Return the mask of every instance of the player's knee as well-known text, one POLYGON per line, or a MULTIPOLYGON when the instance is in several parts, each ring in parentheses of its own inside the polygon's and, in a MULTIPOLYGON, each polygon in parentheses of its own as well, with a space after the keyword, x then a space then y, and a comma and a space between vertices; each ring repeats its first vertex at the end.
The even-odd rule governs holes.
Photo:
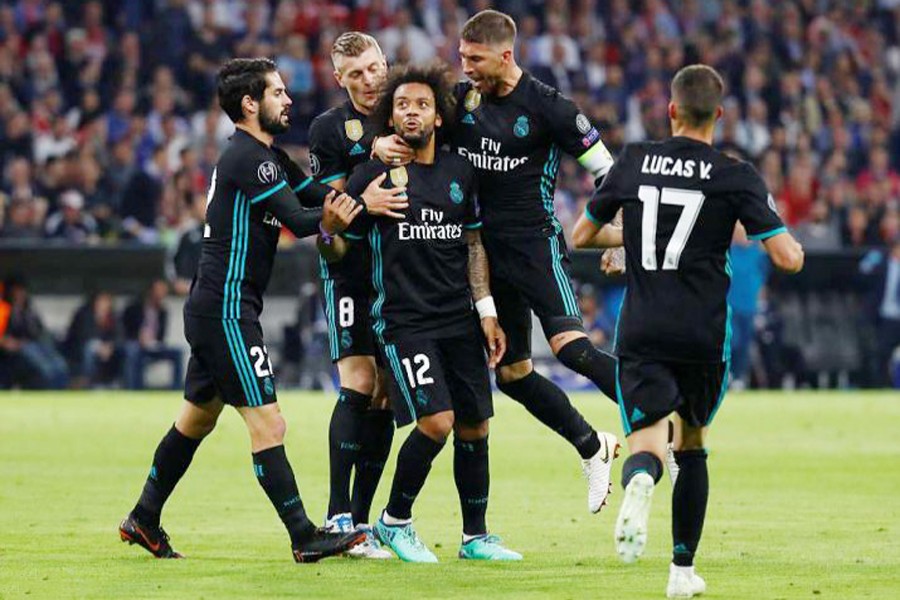
POLYGON ((472 423, 465 423, 457 422, 454 426, 454 434, 460 441, 474 441, 483 439, 488 437, 489 433, 489 420, 472 423))
POLYGON ((418 420, 417 426, 423 434, 435 441, 442 442, 447 439, 454 426, 454 415, 452 411, 445 411, 423 417, 418 420))
POLYGON ((376 380, 374 369, 372 366, 362 361, 355 361, 344 365, 339 365, 339 369, 340 379, 342 387, 348 388, 366 395, 374 395, 376 380))
POLYGON ((286 422, 280 412, 271 412, 268 414, 261 414, 256 416, 257 418, 246 419, 253 446, 256 450, 282 445, 286 434, 287 427, 286 422))
POLYGON ((532 360, 528 359, 523 361, 501 366, 496 369, 497 381, 498 386, 503 392, 503 385, 522 379, 530 374, 533 370, 533 365, 532 360))
POLYGON ((579 338, 587 338, 587 334, 582 331, 565 331, 551 336, 548 341, 554 355, 558 355, 565 346, 579 338))

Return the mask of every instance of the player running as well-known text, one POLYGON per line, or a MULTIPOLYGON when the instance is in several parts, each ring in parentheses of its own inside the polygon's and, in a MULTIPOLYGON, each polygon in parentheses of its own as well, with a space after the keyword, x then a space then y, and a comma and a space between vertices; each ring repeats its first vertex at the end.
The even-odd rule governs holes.
MULTIPOLYGON (((495 366, 505 353, 505 337, 499 326, 490 294, 487 259, 481 243, 475 197, 475 173, 469 162, 455 154, 436 150, 435 132, 452 114, 452 88, 442 67, 398 69, 391 74, 372 116, 373 123, 386 125, 415 150, 413 162, 395 169, 375 160, 358 167, 348 182, 349 193, 381 180, 386 172, 392 185, 406 187, 410 204, 404 220, 362 218, 344 237, 367 241, 371 249, 373 282, 377 295, 371 309, 374 331, 390 375, 389 385, 397 426, 417 423, 400 450, 388 504, 375 526, 376 535, 406 562, 437 562, 437 558, 418 537, 412 523, 412 506, 449 434, 454 431, 454 472, 463 519, 463 534, 458 556, 463 559, 520 560, 522 555, 505 548, 496 536, 488 534, 485 519, 489 495, 488 420, 494 413, 484 343, 490 348, 490 366, 495 366), (481 319, 481 333, 472 307, 473 301, 481 319)), ((347 252, 345 240, 322 235, 319 242, 323 254, 332 258, 347 252)))
POLYGON ((792 274, 801 270, 804 259, 802 248, 786 230, 761 177, 750 164, 730 158, 711 147, 715 123, 722 113, 723 81, 713 68, 696 64, 678 71, 671 85, 672 99, 668 107, 674 137, 664 141, 627 145, 574 229, 577 247, 607 247, 625 244, 627 263, 627 291, 619 318, 615 343, 618 404, 631 455, 624 463, 622 478, 625 495, 615 527, 616 551, 625 562, 635 561, 645 548, 652 493, 661 475, 666 446, 668 415, 678 413, 675 457, 680 468, 672 499, 673 555, 667 589, 667 597, 690 597, 705 591, 705 581, 694 572, 693 561, 700 540, 708 498, 706 432, 725 395, 730 356, 730 310, 726 302, 731 273, 729 249, 736 222, 741 222, 753 240, 761 240, 776 268, 792 274), (623 229, 607 226, 619 209, 623 209, 623 229))
MULTIPOLYGON (((351 531, 356 527, 368 533, 367 541, 353 548, 347 555, 362 558, 392 558, 391 554, 380 547, 368 524, 371 504, 389 454, 393 435, 393 418, 375 364, 375 345, 368 314, 371 284, 368 248, 363 244, 354 244, 343 261, 330 264, 320 257, 320 268, 331 359, 337 366, 341 386, 329 426, 330 495, 325 527, 332 531, 351 531), (352 498, 350 490, 350 474, 354 474, 352 498)), ((349 176, 357 166, 369 160, 374 132, 368 116, 376 102, 387 71, 385 59, 375 39, 361 32, 347 32, 336 38, 331 51, 335 79, 348 95, 347 101, 317 117, 310 126, 310 165, 313 176, 339 190, 343 190, 349 176)), ((404 202, 396 206, 398 210, 407 207, 404 202)), ((404 190, 399 186, 394 191, 399 194, 404 190)))
MULTIPOLYGON (((277 403, 274 375, 259 322, 265 288, 269 279, 282 224, 300 238, 322 232, 333 235, 344 229, 365 206, 314 181, 302 181, 302 171, 273 145, 274 137, 288 129, 291 102, 274 62, 267 59, 234 59, 225 64, 218 75, 219 104, 237 127, 215 169, 210 184, 201 258, 184 311, 185 335, 191 347, 183 404, 177 420, 159 444, 142 493, 134 509, 119 525, 121 540, 140 545, 159 558, 180 558, 159 523, 162 508, 175 486, 186 471, 201 440, 212 431, 225 404, 234 406, 245 422, 250 433, 254 472, 290 535, 294 559, 298 562, 312 562, 347 550, 365 539, 364 532, 329 533, 319 530, 308 519, 283 444, 286 426, 277 403), (303 209, 293 189, 302 189, 303 201, 323 205, 320 209, 303 209)), ((373 186, 362 194, 370 209, 383 214, 391 203, 391 195, 373 186)))
MULTIPOLYGON (((588 483, 588 509, 595 514, 603 507, 611 487, 610 470, 618 446, 615 435, 595 432, 558 386, 535 371, 531 358, 532 310, 538 317, 553 352, 565 366, 592 380, 610 399, 615 399, 615 361, 612 356, 596 349, 587 337, 569 275, 569 260, 562 228, 555 216, 553 201, 561 151, 573 156, 598 179, 603 177, 613 162, 596 129, 572 101, 518 67, 513 52, 516 35, 515 22, 507 15, 490 9, 475 14, 463 27, 459 49, 463 71, 470 81, 456 86, 457 112, 449 142, 456 152, 476 167, 478 196, 484 224, 483 239, 490 261, 491 279, 501 326, 508 335, 508 350, 496 370, 498 387, 551 429, 563 436, 579 453, 588 483)), ((409 159, 409 152, 393 139, 379 140, 376 147, 379 158, 398 165, 409 159)))

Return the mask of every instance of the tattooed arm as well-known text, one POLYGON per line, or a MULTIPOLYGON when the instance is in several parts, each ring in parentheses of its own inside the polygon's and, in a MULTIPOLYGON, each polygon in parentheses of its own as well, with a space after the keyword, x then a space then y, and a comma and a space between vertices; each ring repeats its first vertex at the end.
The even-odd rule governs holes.
POLYGON ((489 350, 488 362, 489 368, 496 368, 506 351, 506 336, 499 324, 495 306, 490 292, 489 277, 489 265, 485 250, 481 240, 480 230, 467 230, 466 237, 468 248, 468 275, 472 296, 480 318, 482 330, 489 350))
POLYGON ((490 290, 489 279, 488 262, 485 249, 482 243, 480 230, 466 230, 466 238, 468 246, 468 278, 474 301, 477 302, 491 295, 490 290))

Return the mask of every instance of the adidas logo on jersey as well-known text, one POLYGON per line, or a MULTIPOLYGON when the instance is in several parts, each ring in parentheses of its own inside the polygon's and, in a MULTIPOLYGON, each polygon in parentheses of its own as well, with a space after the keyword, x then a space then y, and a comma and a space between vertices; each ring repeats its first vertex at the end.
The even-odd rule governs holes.
POLYGON ((365 154, 365 151, 363 147, 358 143, 356 143, 352 148, 349 153, 352 156, 360 155, 361 154, 365 154))

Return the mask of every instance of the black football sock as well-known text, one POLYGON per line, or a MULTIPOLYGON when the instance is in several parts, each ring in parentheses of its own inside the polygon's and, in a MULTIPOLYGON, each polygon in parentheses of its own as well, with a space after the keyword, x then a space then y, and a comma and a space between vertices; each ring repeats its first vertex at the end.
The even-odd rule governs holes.
POLYGON ((456 438, 454 442, 454 477, 459 496, 463 521, 463 533, 471 536, 487 534, 485 517, 487 510, 490 484, 488 438, 472 441, 463 441, 456 438))
POLYGON ((131 514, 142 524, 152 527, 158 527, 161 511, 166 501, 189 466, 196 451, 202 440, 190 438, 182 434, 173 425, 160 442, 156 449, 151 468, 140 498, 131 514))
POLYGON ((629 456, 624 463, 622 473, 622 487, 625 488, 631 480, 637 473, 644 472, 650 475, 653 479, 654 483, 658 483, 663 471, 663 465, 659 458, 650 452, 639 452, 629 456))
POLYGON ((314 531, 315 527, 308 518, 301 499, 292 469, 288 461, 283 444, 268 449, 253 453, 253 464, 256 477, 285 526, 290 536, 292 545, 296 546, 311 536, 314 531))
POLYGON ((338 399, 332 414, 329 429, 330 493, 329 497, 328 518, 338 514, 351 512, 350 489, 351 474, 361 448, 360 437, 364 420, 371 401, 371 396, 343 387, 339 391, 338 399))
POLYGON ((616 386, 616 360, 614 356, 594 347, 588 338, 580 337, 564 345, 557 354, 557 358, 568 368, 591 380, 613 403, 617 403, 616 386))
POLYGON ((600 450, 601 445, 596 432, 573 406, 564 392, 555 384, 533 370, 526 377, 510 382, 501 382, 498 377, 498 388, 513 399, 521 404, 541 422, 561 435, 574 446, 583 459, 588 459, 600 450))
POLYGON ((410 434, 402 446, 398 454, 397 465, 386 510, 389 515, 397 519, 411 519, 411 511, 413 503, 420 492, 430 471, 434 459, 444 446, 444 442, 436 442, 424 434, 416 426, 410 434))
POLYGON ((706 511, 709 492, 709 483, 707 465, 707 455, 704 449, 675 452, 675 457, 680 469, 678 477, 673 491, 672 500, 673 563, 678 566, 691 566, 701 537, 706 511))
POLYGON ((351 503, 352 516, 354 524, 368 523, 372 502, 386 464, 391 448, 394 430, 392 410, 370 409, 365 415, 360 437, 362 446, 357 459, 351 503))

